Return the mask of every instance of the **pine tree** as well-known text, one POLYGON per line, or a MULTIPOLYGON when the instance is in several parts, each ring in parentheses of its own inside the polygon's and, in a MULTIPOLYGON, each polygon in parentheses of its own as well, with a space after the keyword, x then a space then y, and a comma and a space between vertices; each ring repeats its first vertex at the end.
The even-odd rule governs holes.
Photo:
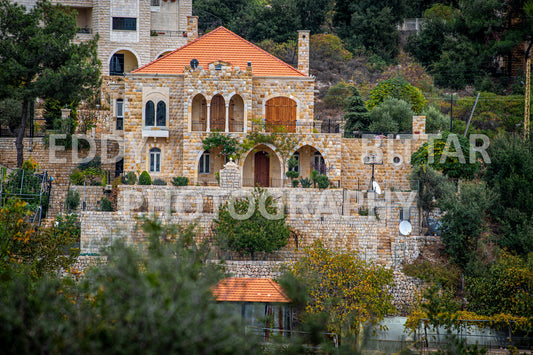
POLYGON ((356 87, 352 85, 351 89, 352 91, 352 95, 346 99, 346 106, 345 111, 346 113, 344 117, 345 123, 344 127, 345 137, 351 137, 354 131, 363 130, 367 129, 369 124, 369 112, 362 97, 360 95, 356 87))

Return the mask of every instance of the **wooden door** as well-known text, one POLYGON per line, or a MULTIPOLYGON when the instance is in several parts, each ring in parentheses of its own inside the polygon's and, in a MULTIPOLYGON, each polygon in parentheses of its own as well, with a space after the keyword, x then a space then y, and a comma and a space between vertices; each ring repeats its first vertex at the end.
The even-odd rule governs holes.
POLYGON ((254 186, 269 187, 269 178, 270 160, 268 155, 265 151, 260 151, 255 154, 254 181, 254 186))
POLYGON ((225 131, 225 103, 224 99, 221 95, 217 95, 212 98, 211 102, 210 111, 210 120, 211 124, 210 131, 225 131))

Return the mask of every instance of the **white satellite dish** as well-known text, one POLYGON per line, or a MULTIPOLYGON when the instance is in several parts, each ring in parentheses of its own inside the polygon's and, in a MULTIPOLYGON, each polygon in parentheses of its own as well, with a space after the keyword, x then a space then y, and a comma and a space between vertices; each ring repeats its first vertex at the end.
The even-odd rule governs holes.
POLYGON ((382 193, 381 189, 379 185, 376 181, 372 181, 374 182, 372 183, 374 192, 376 192, 378 195, 382 193))
POLYGON ((399 230, 400 234, 405 236, 409 235, 412 231, 412 226, 410 222, 406 220, 403 220, 399 225, 399 230))

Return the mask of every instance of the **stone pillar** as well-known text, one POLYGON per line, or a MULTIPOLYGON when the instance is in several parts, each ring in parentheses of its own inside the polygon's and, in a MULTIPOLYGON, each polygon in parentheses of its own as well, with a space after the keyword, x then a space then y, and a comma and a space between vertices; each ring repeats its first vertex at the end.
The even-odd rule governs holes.
POLYGON ((210 103, 207 103, 207 123, 206 132, 210 132, 210 103))
POLYGON ((198 38, 198 17, 196 16, 187 16, 187 42, 190 42, 198 38))
POLYGON ((220 172, 220 187, 225 188, 238 188, 242 187, 241 180, 241 172, 239 167, 230 157, 230 161, 224 165, 224 168, 220 172))
POLYGON ((308 76, 309 74, 309 44, 310 30, 299 30, 298 33, 298 69, 303 73, 308 76))
POLYGON ((225 132, 228 133, 229 131, 229 103, 226 103, 225 108, 225 132))

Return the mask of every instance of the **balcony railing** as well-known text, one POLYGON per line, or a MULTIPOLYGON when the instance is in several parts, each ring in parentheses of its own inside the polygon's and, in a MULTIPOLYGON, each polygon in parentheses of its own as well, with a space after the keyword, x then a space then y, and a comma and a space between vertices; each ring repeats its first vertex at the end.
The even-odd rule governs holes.
POLYGON ((151 36, 155 36, 155 37, 159 36, 172 37, 187 37, 187 32, 185 31, 164 30, 163 30, 153 29, 151 31, 151 36))

